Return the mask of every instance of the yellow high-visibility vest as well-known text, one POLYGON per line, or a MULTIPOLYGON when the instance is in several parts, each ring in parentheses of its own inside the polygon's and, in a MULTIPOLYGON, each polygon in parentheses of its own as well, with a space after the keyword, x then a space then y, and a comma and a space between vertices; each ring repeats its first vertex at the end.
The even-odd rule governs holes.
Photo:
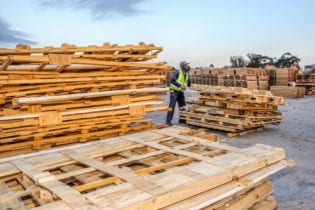
MULTIPOLYGON (((183 70, 181 69, 180 68, 178 77, 176 81, 182 85, 187 86, 188 84, 188 73, 184 74, 183 70)), ((176 91, 183 91, 180 88, 175 85, 171 83, 170 88, 171 90, 176 91)))

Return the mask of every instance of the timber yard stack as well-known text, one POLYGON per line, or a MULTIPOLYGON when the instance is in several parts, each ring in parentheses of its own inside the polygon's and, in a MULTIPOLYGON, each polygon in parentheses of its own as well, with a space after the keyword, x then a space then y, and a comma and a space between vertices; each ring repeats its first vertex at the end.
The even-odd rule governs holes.
POLYGON ((300 87, 304 87, 307 95, 315 95, 315 73, 308 73, 310 74, 302 75, 296 75, 296 77, 295 86, 300 87))
POLYGON ((64 44, 60 47, 33 48, 23 45, 18 46, 14 49, 0 49, 0 60, 1 64, 0 77, 0 156, 14 155, 71 143, 82 142, 119 135, 152 127, 150 120, 144 118, 145 113, 160 110, 167 110, 167 106, 157 106, 163 103, 157 96, 167 92, 167 88, 158 88, 153 86, 164 81, 166 72, 171 69, 163 63, 157 63, 145 62, 157 57, 162 48, 141 43, 138 45, 129 45, 123 46, 106 44, 98 46, 77 47, 73 45, 64 44))
POLYGON ((180 112, 180 118, 186 120, 187 124, 208 128, 226 131, 228 136, 232 137, 243 134, 263 128, 266 124, 279 124, 282 118, 282 114, 278 109, 278 105, 284 104, 284 99, 281 97, 275 97, 268 91, 253 90, 241 88, 214 86, 213 87, 209 86, 208 89, 201 91, 198 100, 192 100, 187 102, 186 109, 180 112))
POLYGON ((258 89, 261 90, 269 90, 269 76, 265 75, 261 75, 259 76, 258 77, 258 89))
POLYGON ((116 138, 70 146, 56 150, 50 150, 8 158, 5 163, 0 163, 0 181, 1 197, 0 204, 3 209, 62 209, 66 210, 75 209, 224 209, 233 209, 272 210, 276 208, 276 200, 272 193, 272 186, 267 177, 292 164, 292 162, 284 160, 285 154, 283 149, 260 144, 247 148, 236 148, 223 143, 216 135, 174 126, 166 128, 147 131, 116 138))
POLYGON ((277 69, 276 72, 276 86, 288 86, 289 80, 289 70, 287 69, 277 69))
POLYGON ((298 68, 293 66, 289 68, 277 68, 270 66, 265 68, 268 72, 269 78, 269 85, 272 86, 288 86, 290 82, 295 82, 296 76, 298 72, 298 68))
POLYGON ((300 87, 284 86, 270 86, 270 90, 273 95, 276 96, 288 98, 304 98, 305 94, 305 89, 304 87, 300 87))
POLYGON ((242 87, 252 89, 268 90, 269 86, 269 78, 265 69, 251 68, 222 68, 218 69, 210 68, 197 68, 191 70, 190 75, 191 83, 196 87, 200 89, 207 87, 207 85, 215 86, 220 85, 218 86, 235 87, 242 87))

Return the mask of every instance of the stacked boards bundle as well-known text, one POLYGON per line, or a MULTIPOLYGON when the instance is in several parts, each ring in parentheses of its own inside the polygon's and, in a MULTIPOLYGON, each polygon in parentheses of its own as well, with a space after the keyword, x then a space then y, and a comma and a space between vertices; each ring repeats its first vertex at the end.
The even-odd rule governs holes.
POLYGON ((270 91, 252 90, 243 88, 230 87, 214 86, 209 86, 208 89, 201 91, 197 100, 192 100, 187 102, 186 109, 180 112, 180 118, 186 121, 187 124, 208 128, 226 131, 229 137, 247 133, 263 127, 268 124, 280 124, 282 117, 281 113, 278 109, 278 105, 284 104, 284 99, 281 97, 276 97, 271 94, 270 91))
POLYGON ((150 120, 144 118, 146 112, 167 110, 167 106, 160 106, 162 102, 157 95, 166 93, 168 89, 154 87, 165 80, 165 75, 171 68, 163 63, 145 62, 157 57, 163 48, 145 44, 120 46, 106 43, 102 46, 93 46, 81 47, 65 44, 60 47, 33 48, 23 45, 18 46, 14 49, 0 49, 0 60, 1 64, 0 77, 0 156, 13 155, 71 143, 89 141, 153 127, 150 120))
POLYGON ((238 148, 230 146, 218 139, 217 135, 200 132, 181 127, 172 127, 157 129, 95 142, 90 142, 79 145, 72 145, 56 150, 41 151, 37 153, 20 155, 12 158, 6 158, 0 165, 0 187, 2 191, 0 203, 4 209, 62 209, 66 210, 75 209, 235 209, 262 209, 273 210, 276 206, 276 199, 271 195, 272 189, 271 183, 267 180, 269 176, 288 166, 290 162, 284 160, 286 154, 283 149, 260 144, 247 148, 238 148))

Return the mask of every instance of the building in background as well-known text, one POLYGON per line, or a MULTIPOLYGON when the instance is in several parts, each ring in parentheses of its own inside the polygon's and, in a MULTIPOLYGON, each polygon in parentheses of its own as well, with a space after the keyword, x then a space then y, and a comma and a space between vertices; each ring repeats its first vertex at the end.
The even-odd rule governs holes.
POLYGON ((311 64, 313 65, 305 65, 304 68, 304 72, 306 73, 311 72, 315 73, 315 64, 311 64))

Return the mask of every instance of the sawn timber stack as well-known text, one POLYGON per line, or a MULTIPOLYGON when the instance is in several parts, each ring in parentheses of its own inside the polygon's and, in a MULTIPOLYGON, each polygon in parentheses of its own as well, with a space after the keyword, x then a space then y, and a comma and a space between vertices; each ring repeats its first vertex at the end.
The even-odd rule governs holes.
POLYGON ((108 139, 104 141, 92 142, 28 154, 8 158, 0 159, 0 187, 1 191, 0 206, 4 209, 36 209, 40 210, 57 209, 67 210, 72 209, 193 209, 260 209, 274 209, 277 203, 272 195, 272 187, 270 182, 266 180, 269 176, 286 167, 289 162, 285 161, 285 153, 283 149, 260 144, 247 148, 238 148, 230 146, 218 139, 218 135, 202 133, 182 127, 167 127, 169 128, 151 130, 125 136, 108 139))
POLYGON ((144 118, 145 114, 152 111, 167 110, 167 106, 157 106, 163 103, 157 95, 166 93, 167 89, 153 87, 164 81, 166 72, 171 68, 163 63, 144 62, 157 57, 158 53, 162 51, 161 47, 141 43, 137 45, 129 45, 123 46, 106 44, 98 46, 77 47, 73 45, 64 44, 60 47, 33 48, 23 45, 18 46, 14 49, 0 49, 0 60, 1 64, 0 81, 0 157, 39 150, 70 143, 83 142, 145 129, 153 127, 150 120, 144 118))
POLYGON ((263 127, 268 124, 280 124, 282 117, 281 113, 278 109, 278 105, 284 104, 284 99, 281 97, 276 97, 271 94, 270 91, 252 90, 243 88, 216 86, 209 86, 207 90, 201 91, 197 100, 188 100, 185 111, 180 111, 180 118, 186 120, 187 124, 208 128, 220 130, 227 132, 228 136, 231 137, 253 131, 263 127))

